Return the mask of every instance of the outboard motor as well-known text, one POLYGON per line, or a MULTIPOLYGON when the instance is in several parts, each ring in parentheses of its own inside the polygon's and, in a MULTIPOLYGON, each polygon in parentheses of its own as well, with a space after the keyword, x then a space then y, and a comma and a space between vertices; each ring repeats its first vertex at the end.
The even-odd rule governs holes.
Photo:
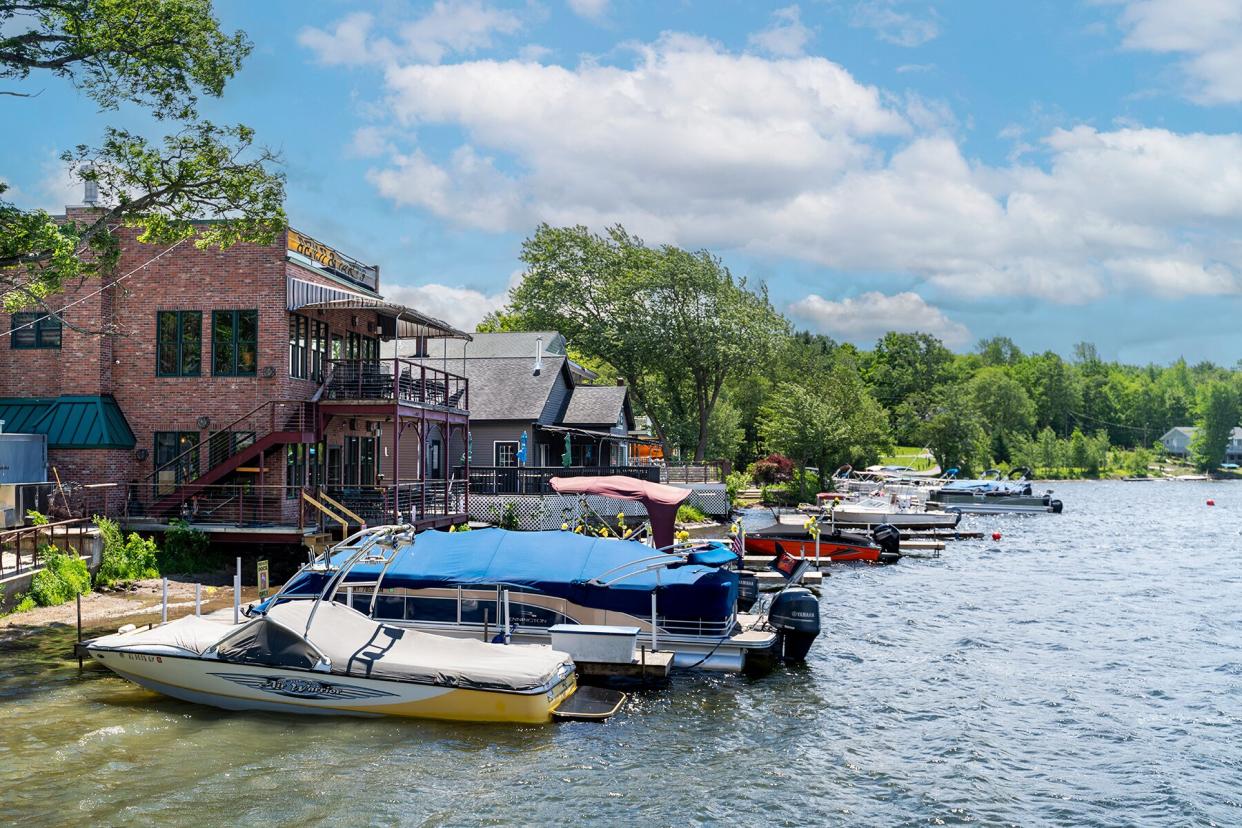
POLYGON ((737 608, 738 612, 749 612, 759 598, 759 581, 755 573, 747 570, 738 570, 738 589, 737 608))
POLYGON ((1058 499, 1053 499, 1050 503, 1052 513, 1058 514, 1062 513, 1063 507, 1063 503, 1058 499))
POLYGON ((882 524, 872 531, 872 541, 881 548, 879 562, 886 564, 896 563, 902 556, 900 549, 900 531, 895 527, 889 524, 882 524))
POLYGON ((789 587, 775 597, 769 610, 768 623, 780 633, 782 638, 783 657, 786 662, 803 662, 813 642, 820 632, 819 602, 809 590, 803 587, 789 587))

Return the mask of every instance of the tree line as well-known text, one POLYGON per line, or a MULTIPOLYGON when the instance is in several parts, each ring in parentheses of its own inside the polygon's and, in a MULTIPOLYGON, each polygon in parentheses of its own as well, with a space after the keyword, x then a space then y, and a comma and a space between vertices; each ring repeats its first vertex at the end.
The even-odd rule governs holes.
POLYGON ((826 475, 841 465, 874 463, 899 445, 930 448, 942 468, 957 467, 966 475, 1000 463, 1099 472, 1113 449, 1131 450, 1129 462, 1140 474, 1158 439, 1173 426, 1199 426, 1192 449, 1201 468, 1216 468, 1222 461, 1230 429, 1239 423, 1242 373, 1209 363, 1136 366, 1102 360, 1092 343, 1079 343, 1069 359, 1051 351, 1025 354, 1008 336, 981 340, 971 353, 954 353, 932 334, 889 332, 868 350, 795 328, 770 302, 764 288, 733 275, 714 254, 667 245, 652 247, 618 225, 598 234, 586 228, 542 225, 523 244, 524 279, 510 292, 508 305, 482 321, 478 331, 559 330, 571 343, 572 355, 603 376, 616 376, 629 384, 637 411, 647 416, 667 455, 696 460, 727 459, 741 467, 776 451, 826 475))

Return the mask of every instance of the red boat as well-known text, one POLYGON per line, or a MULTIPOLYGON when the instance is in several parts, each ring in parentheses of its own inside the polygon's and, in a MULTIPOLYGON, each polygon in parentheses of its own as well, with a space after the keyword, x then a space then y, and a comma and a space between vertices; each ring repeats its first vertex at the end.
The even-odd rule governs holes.
MULTIPOLYGON (((840 531, 822 532, 819 538, 819 557, 821 561, 840 562, 859 561, 877 563, 894 563, 900 559, 900 533, 894 526, 877 526, 870 536, 840 531)), ((746 533, 744 543, 745 553, 774 557, 784 551, 796 557, 814 559, 816 555, 816 540, 806 529, 789 525, 775 524, 766 528, 746 533)))

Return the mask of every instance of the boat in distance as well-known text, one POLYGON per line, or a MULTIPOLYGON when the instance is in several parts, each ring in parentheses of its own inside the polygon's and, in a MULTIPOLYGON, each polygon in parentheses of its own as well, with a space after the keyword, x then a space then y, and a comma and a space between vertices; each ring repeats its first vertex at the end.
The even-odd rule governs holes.
POLYGON ((889 525, 880 525, 869 535, 843 531, 839 528, 814 534, 807 528, 779 522, 770 526, 746 532, 743 541, 746 552, 753 555, 777 556, 783 551, 795 557, 830 562, 896 563, 902 556, 900 550, 900 531, 889 525))
POLYGON ((929 493, 927 500, 928 506, 950 511, 981 514, 998 513, 1061 513, 1063 509, 1062 501, 1053 498, 1051 489, 1040 493, 1034 491, 1026 469, 1015 469, 1008 479, 1003 478, 999 470, 991 469, 978 479, 952 481, 929 493))

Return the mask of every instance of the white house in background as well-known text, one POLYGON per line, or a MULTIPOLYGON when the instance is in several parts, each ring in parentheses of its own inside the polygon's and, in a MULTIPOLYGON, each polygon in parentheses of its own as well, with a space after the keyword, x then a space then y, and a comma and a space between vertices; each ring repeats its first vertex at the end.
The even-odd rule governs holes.
MULTIPOLYGON (((1189 445, 1197 429, 1196 427, 1182 426, 1172 428, 1160 438, 1160 442, 1169 454, 1184 457, 1189 454, 1189 445)), ((1229 441, 1226 448, 1225 462, 1236 463, 1242 463, 1242 427, 1234 427, 1231 432, 1229 441)))

